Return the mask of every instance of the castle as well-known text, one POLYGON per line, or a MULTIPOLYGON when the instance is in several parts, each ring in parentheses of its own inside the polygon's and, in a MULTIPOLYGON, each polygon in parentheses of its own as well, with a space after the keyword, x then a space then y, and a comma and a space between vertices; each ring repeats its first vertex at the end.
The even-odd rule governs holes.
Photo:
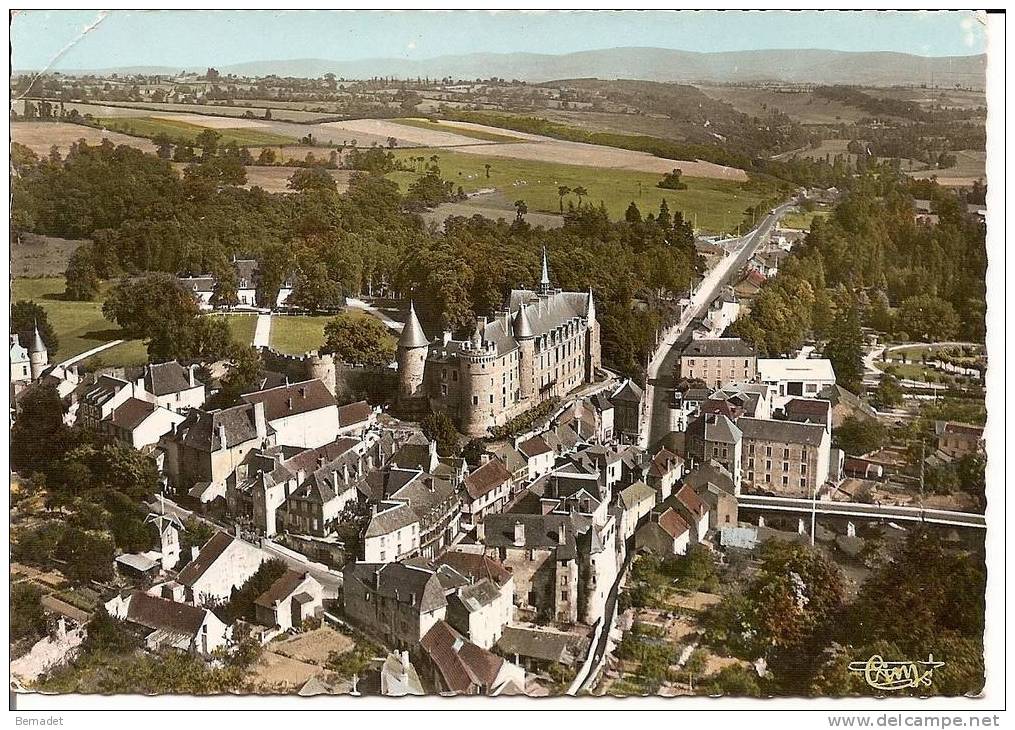
POLYGON ((544 250, 541 282, 536 290, 512 290, 507 308, 491 320, 480 316, 470 339, 454 340, 449 331, 433 341, 427 338, 412 307, 397 345, 399 405, 404 411, 443 410, 453 417, 462 433, 472 436, 487 436, 489 428, 500 425, 551 397, 561 397, 585 383, 592 382, 601 365, 600 332, 592 292, 564 292, 551 287, 546 256, 544 250))

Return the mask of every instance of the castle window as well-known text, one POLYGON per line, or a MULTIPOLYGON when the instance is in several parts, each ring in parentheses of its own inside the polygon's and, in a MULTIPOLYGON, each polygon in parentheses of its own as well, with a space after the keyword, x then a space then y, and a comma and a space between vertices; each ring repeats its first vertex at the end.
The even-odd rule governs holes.
POLYGON ((478 397, 479 396, 475 395, 473 397, 473 405, 478 405, 478 397))
POLYGON ((441 379, 446 381, 447 377, 447 369, 442 367, 441 372, 441 379))
POLYGON ((448 388, 446 384, 441 384, 440 388, 441 390, 441 395, 443 396, 447 396, 448 394, 448 388))
POLYGON ((457 370, 453 370, 452 373, 452 381, 457 381, 458 379, 458 374, 457 370))

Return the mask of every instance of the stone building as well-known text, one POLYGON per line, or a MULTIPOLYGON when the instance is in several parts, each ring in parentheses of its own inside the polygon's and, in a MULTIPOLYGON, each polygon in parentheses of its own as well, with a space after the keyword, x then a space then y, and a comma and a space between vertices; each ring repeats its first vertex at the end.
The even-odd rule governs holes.
POLYGON ((470 339, 454 340, 449 331, 432 341, 426 336, 412 307, 397 348, 399 406, 406 411, 445 410, 455 419, 460 430, 470 436, 485 436, 488 430, 553 397, 561 397, 585 383, 592 382, 601 365, 600 332, 592 292, 563 292, 551 286, 544 252, 542 280, 536 290, 512 290, 507 309, 489 320, 481 316, 470 339))
POLYGON ((690 380, 695 379, 703 381, 711 388, 719 388, 731 382, 750 382, 757 377, 757 355, 753 348, 738 338, 693 339, 680 355, 680 377, 690 380))
POLYGON ((736 423, 742 434, 741 467, 744 483, 784 495, 809 496, 828 479, 830 459, 830 434, 823 425, 788 421, 742 418, 736 423))

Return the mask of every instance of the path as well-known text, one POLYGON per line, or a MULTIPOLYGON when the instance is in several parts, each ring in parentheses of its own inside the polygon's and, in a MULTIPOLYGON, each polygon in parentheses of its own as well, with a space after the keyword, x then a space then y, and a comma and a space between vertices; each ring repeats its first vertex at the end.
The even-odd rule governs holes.
POLYGON ((255 331, 252 343, 254 347, 268 347, 270 343, 270 334, 272 322, 270 313, 258 313, 255 327, 255 331))
POLYGON ((741 494, 738 498, 739 509, 782 512, 800 514, 818 514, 822 515, 922 523, 982 529, 986 527, 984 515, 979 513, 882 504, 871 504, 852 502, 839 502, 799 498, 741 494))
POLYGON ((351 297, 346 298, 346 305, 351 308, 361 310, 367 312, 381 320, 390 329, 400 332, 404 328, 404 324, 393 319, 379 309, 374 305, 361 299, 351 297))
POLYGON ((105 343, 101 345, 76 355, 58 364, 56 367, 65 368, 124 342, 124 339, 117 339, 105 343))

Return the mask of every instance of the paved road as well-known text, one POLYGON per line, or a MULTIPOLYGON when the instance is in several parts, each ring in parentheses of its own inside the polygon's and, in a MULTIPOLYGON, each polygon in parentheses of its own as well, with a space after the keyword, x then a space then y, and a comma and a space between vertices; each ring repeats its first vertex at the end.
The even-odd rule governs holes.
POLYGON ((723 286, 731 280, 743 267, 761 244, 765 242, 779 219, 795 203, 785 203, 763 219, 760 225, 743 237, 729 243, 730 253, 706 274, 691 299, 691 304, 678 324, 661 343, 656 355, 649 364, 646 389, 648 430, 647 435, 647 446, 653 444, 670 432, 669 402, 672 390, 665 385, 671 373, 675 372, 680 353, 691 337, 691 324, 705 312, 707 308, 718 296, 723 286))
POLYGON ((791 513, 804 513, 809 514, 814 510, 820 515, 866 518, 893 521, 914 522, 985 529, 985 518, 983 514, 926 508, 817 500, 816 503, 804 498, 773 497, 741 494, 738 498, 738 507, 745 509, 791 513))
POLYGON ((58 364, 57 367, 61 367, 65 368, 90 357, 96 354, 111 348, 125 341, 122 339, 117 339, 105 343, 96 347, 76 355, 58 364))
POLYGON ((272 322, 271 313, 258 313, 256 322, 253 343, 253 347, 268 347, 270 343, 270 334, 272 322))

